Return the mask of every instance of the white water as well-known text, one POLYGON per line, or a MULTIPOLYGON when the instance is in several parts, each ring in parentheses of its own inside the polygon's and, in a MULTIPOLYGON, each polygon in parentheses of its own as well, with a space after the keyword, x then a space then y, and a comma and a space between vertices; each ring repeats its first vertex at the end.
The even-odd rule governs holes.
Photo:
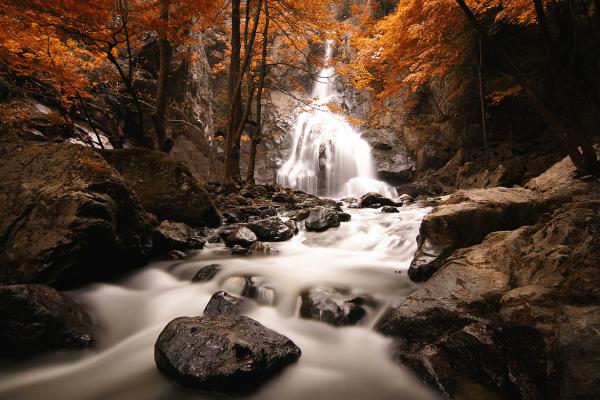
POLYGON ((327 41, 324 63, 325 67, 320 72, 314 86, 312 95, 314 99, 308 110, 303 110, 298 116, 293 129, 292 150, 289 159, 282 165, 277 174, 277 182, 282 186, 295 188, 309 193, 333 197, 359 196, 371 191, 378 192, 389 197, 396 197, 396 191, 388 185, 376 179, 374 165, 369 145, 342 115, 332 112, 328 106, 338 96, 331 82, 335 72, 334 67, 329 65, 333 51, 333 41, 327 41))
POLYGON ((116 284, 95 284, 69 294, 86 306, 96 324, 97 347, 84 351, 55 353, 17 364, 0 365, 0 400, 23 400, 52 399, 70 400, 221 399, 226 397, 178 389, 156 371, 153 358, 153 345, 161 329, 174 317, 200 315, 213 292, 236 284, 234 277, 243 273, 262 277, 275 292, 275 305, 269 306, 247 300, 252 306, 246 315, 291 338, 302 350, 301 359, 248 398, 264 400, 347 400, 434 399, 434 395, 414 377, 391 359, 391 340, 373 332, 372 326, 385 307, 372 310, 360 326, 340 328, 298 317, 298 294, 302 289, 316 285, 346 286, 354 293, 368 293, 389 304, 415 290, 405 273, 416 247, 415 240, 421 219, 428 210, 415 206, 401 207, 399 214, 385 214, 373 209, 349 210, 353 220, 325 233, 301 232, 288 242, 272 244, 281 254, 261 257, 232 257, 222 244, 213 244, 184 262, 156 262, 116 284), (223 269, 210 283, 191 283, 190 279, 200 267, 213 263, 221 264, 223 269))

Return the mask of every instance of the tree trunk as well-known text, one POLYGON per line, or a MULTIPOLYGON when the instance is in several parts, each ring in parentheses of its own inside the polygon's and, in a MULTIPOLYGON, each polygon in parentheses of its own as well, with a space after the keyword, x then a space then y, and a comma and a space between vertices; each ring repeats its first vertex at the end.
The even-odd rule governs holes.
POLYGON ((481 114, 482 132, 482 136, 484 148, 488 148, 487 135, 486 118, 485 113, 484 94, 482 74, 483 60, 483 40, 482 35, 479 35, 479 52, 478 71, 479 91, 481 114))
MULTIPOLYGON (((227 182, 241 182, 241 176, 239 167, 240 163, 240 146, 241 134, 244 128, 248 114, 244 112, 245 118, 242 114, 241 86, 244 78, 244 75, 249 66, 261 11, 262 0, 258 0, 254 17, 252 31, 246 43, 245 54, 241 69, 239 65, 240 55, 240 39, 239 24, 240 20, 239 9, 240 0, 232 0, 232 7, 237 9, 236 15, 237 22, 233 25, 237 25, 235 39, 232 26, 232 63, 234 55, 234 43, 237 51, 237 69, 236 80, 230 73, 230 83, 231 97, 234 101, 230 110, 229 123, 226 138, 226 153, 229 149, 229 154, 226 158, 224 180, 227 182)), ((249 102, 251 102, 251 94, 249 94, 249 102)), ((232 22, 234 20, 232 11, 232 22)))
POLYGON ((253 131, 247 177, 247 182, 250 184, 254 184, 255 180, 254 179, 256 159, 257 147, 261 140, 262 132, 262 124, 261 120, 262 116, 262 95, 264 88, 267 70, 268 33, 270 18, 269 19, 268 0, 264 0, 265 23, 263 29, 262 35, 263 39, 261 57, 260 74, 256 97, 256 120, 255 118, 256 125, 253 131))
MULTIPOLYGON (((240 55, 241 49, 240 26, 240 0, 232 0, 232 11, 231 18, 232 22, 231 35, 231 53, 229 71, 229 119, 225 139, 224 170, 223 180, 228 183, 236 180, 233 150, 235 139, 234 135, 236 130, 240 123, 242 111, 241 93, 239 90, 235 90, 237 83, 240 78, 240 55)), ((239 176, 239 169, 237 174, 239 176)))
POLYGON ((171 48, 168 36, 169 4, 170 0, 161 0, 160 5, 160 17, 162 25, 159 29, 159 35, 158 39, 159 49, 159 75, 156 84, 156 104, 155 111, 152 117, 156 133, 159 150, 168 152, 171 146, 168 143, 165 124, 167 106, 168 102, 168 78, 170 66, 170 58, 171 48))
POLYGON ((492 38, 484 27, 479 22, 471 10, 466 4, 464 0, 455 0, 468 20, 479 33, 497 52, 507 65, 511 73, 522 88, 531 107, 536 112, 541 116, 551 133, 561 142, 580 174, 592 174, 597 175, 600 170, 595 152, 589 140, 582 140, 582 133, 570 125, 566 128, 561 121, 551 113, 541 100, 540 96, 530 87, 526 79, 520 70, 500 45, 492 38))

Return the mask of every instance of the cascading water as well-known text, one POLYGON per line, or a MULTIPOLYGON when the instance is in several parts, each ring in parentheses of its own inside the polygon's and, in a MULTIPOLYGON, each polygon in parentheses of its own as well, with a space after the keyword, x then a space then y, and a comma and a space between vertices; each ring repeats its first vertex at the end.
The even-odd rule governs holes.
POLYGON ((159 261, 137 271, 127 278, 111 283, 93 284, 67 293, 86 308, 94 320, 96 345, 88 350, 45 354, 21 361, 0 359, 0 399, 21 400, 55 399, 78 400, 224 400, 277 400, 325 400, 387 400, 391 399, 438 400, 422 383, 392 360, 392 340, 378 334, 373 327, 386 309, 413 291, 414 287, 405 273, 397 274, 398 270, 406 271, 416 248, 415 238, 422 218, 429 210, 416 204, 401 207, 399 213, 387 214, 375 209, 345 209, 353 218, 336 229, 323 233, 301 231, 288 242, 270 243, 279 254, 270 256, 232 257, 228 248, 219 243, 208 243, 205 248, 183 261, 159 261), (212 294, 222 289, 240 297, 247 276, 255 277, 259 291, 255 300, 244 297, 246 307, 244 314, 293 340, 302 350, 301 358, 254 393, 244 396, 225 397, 209 392, 184 391, 173 385, 157 371, 154 360, 154 344, 160 332, 169 321, 176 317, 201 315, 212 294), (368 295, 377 300, 378 307, 370 308, 357 326, 336 327, 317 321, 299 317, 299 298, 303 290, 315 286, 347 288, 353 295, 368 295), (219 263, 221 270, 210 282, 192 283, 191 278, 202 266, 219 263))
POLYGON ((312 95, 315 99, 308 110, 303 110, 298 116, 294 126, 292 151, 289 159, 282 165, 277 174, 277 182, 282 186, 295 188, 309 193, 335 197, 352 196, 359 196, 367 192, 374 191, 392 197, 396 195, 395 190, 390 186, 376 179, 374 165, 369 145, 342 115, 333 112, 327 105, 336 99, 337 94, 331 82, 335 72, 334 67, 330 65, 333 52, 333 41, 327 41, 324 62, 325 67, 321 70, 314 86, 312 95))

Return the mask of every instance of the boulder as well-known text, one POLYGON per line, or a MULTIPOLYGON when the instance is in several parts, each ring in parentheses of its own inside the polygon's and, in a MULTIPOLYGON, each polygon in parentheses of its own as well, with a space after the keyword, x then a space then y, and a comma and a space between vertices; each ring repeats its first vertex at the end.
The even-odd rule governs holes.
POLYGON ((201 268, 192 278, 192 282, 204 282, 209 281, 214 278, 217 273, 221 271, 222 267, 218 264, 210 264, 201 268))
POLYGON ((520 188, 494 188, 490 189, 475 189, 457 192, 444 199, 432 212, 425 216, 421 224, 417 240, 418 247, 408 272, 411 279, 418 282, 429 279, 439 268, 444 259, 457 249, 474 245, 482 242, 486 235, 492 232, 513 229, 533 222, 544 208, 544 204, 533 191, 520 188))
POLYGON ((384 196, 379 193, 373 192, 369 192, 362 196, 359 204, 361 208, 378 208, 384 206, 395 206, 393 207, 401 206, 401 203, 397 203, 391 199, 384 196))
POLYGON ((154 353, 156 365, 162 373, 184 387, 230 393, 247 391, 255 389, 272 375, 298 360, 302 351, 288 338, 263 326, 255 320, 242 316, 220 315, 213 317, 183 317, 174 319, 163 330, 156 341, 154 353))
POLYGON ((94 343, 92 335, 92 322, 85 310, 70 298, 48 286, 36 284, 29 285, 16 285, 0 286, 0 354, 6 356, 14 356, 33 355, 43 351, 67 348, 71 349, 87 347, 94 343))
POLYGON ((301 300, 300 315, 305 318, 313 319, 337 326, 354 325, 366 315, 366 310, 352 297, 344 294, 338 290, 331 288, 320 288, 316 287, 305 291, 301 293, 301 300))
MULTIPOLYGON (((535 191, 511 190, 507 197, 521 192, 524 204, 511 200, 511 206, 484 207, 483 215, 470 211, 482 225, 502 226, 503 220, 497 213, 505 212, 508 223, 529 220, 529 224, 512 230, 488 233, 480 244, 458 249, 441 261, 438 271, 410 295, 393 306, 378 323, 378 330, 401 341, 396 357, 449 397, 459 397, 466 389, 508 398, 596 398, 600 393, 600 349, 597 331, 600 326, 600 289, 600 184, 596 182, 583 183, 567 176, 555 181, 562 187, 559 191, 544 177, 537 178, 535 191), (532 197, 546 209, 531 208, 532 197)), ((439 221, 450 241, 456 238, 456 226, 439 221)), ((486 193, 494 199, 505 194, 494 187, 486 193)), ((566 171, 558 164, 549 170, 555 177, 566 171)))
POLYGON ((157 228, 154 233, 154 249, 156 253, 161 254, 173 250, 179 250, 202 249, 206 242, 197 232, 186 224, 165 220, 157 228))
POLYGON ((294 229, 291 228, 278 217, 273 217, 251 222, 246 225, 256 236, 260 241, 267 242, 277 242, 289 240, 294 236, 294 229))
POLYGON ((232 247, 238 245, 243 247, 247 247, 258 240, 257 236, 251 230, 244 226, 237 226, 226 236, 225 241, 226 245, 232 247))
POLYGON ((219 291, 212 295, 204 310, 204 317, 211 317, 224 314, 237 315, 241 314, 241 308, 243 300, 237 297, 231 295, 223 291, 219 291))
POLYGON ((386 213, 397 213, 399 212, 397 208, 392 206, 384 206, 383 208, 382 206, 381 212, 386 213))
POLYGON ((76 144, 59 144, 24 142, 4 132, 0 138, 0 205, 0 283, 46 283, 52 285, 66 286, 108 278, 146 262, 152 247, 152 233, 151 222, 130 186, 115 169, 93 150, 76 144))
POLYGON ((156 215, 161 219, 167 219, 179 222, 184 222, 192 226, 204 226, 215 227, 221 224, 221 217, 208 194, 201 186, 186 166, 172 158, 166 153, 144 149, 103 150, 102 154, 121 174, 131 185, 146 210, 156 215))
POLYGON ((331 228, 339 226, 342 218, 339 211, 334 210, 329 208, 321 207, 316 207, 310 211, 309 216, 305 220, 305 226, 307 231, 312 231, 321 232, 331 228))

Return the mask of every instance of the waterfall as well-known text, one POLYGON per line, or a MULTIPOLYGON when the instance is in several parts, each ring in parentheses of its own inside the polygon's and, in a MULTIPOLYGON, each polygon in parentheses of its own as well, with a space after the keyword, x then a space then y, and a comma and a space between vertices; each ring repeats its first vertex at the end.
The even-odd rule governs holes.
POLYGON ((336 197, 359 196, 367 192, 374 191, 392 197, 396 195, 395 189, 383 182, 376 179, 374 164, 369 145, 346 119, 345 117, 332 111, 328 106, 338 96, 332 84, 332 79, 335 73, 334 67, 330 65, 333 52, 333 40, 327 40, 324 60, 324 68, 320 71, 313 88, 312 96, 314 100, 307 109, 303 109, 297 117, 293 130, 293 144, 289 159, 282 165, 277 174, 277 182, 282 186, 295 188, 313 194, 336 197))

